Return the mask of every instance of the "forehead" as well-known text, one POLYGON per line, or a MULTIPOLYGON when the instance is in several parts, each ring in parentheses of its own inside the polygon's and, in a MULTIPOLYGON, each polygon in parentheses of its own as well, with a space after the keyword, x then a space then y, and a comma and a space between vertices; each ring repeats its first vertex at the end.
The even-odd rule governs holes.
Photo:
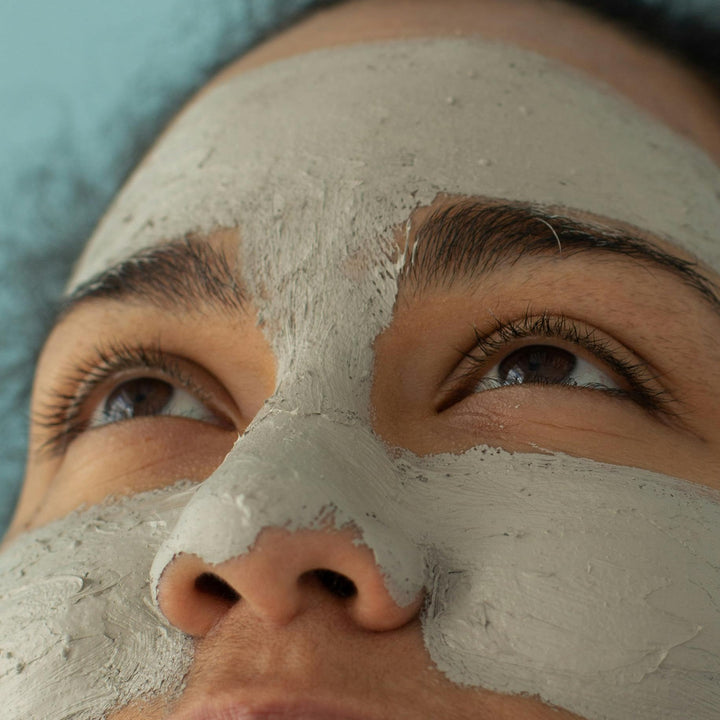
POLYGON ((720 171, 701 151, 602 88, 544 58, 519 49, 474 38, 445 38, 372 44, 323 50, 271 64, 231 79, 192 103, 131 179, 96 232, 78 266, 73 286, 139 249, 193 232, 206 233, 220 227, 240 227, 247 246, 282 245, 283 253, 306 253, 309 245, 322 252, 350 254, 405 221, 415 207, 429 204, 439 192, 509 198, 586 210, 641 227, 668 238, 717 268, 720 264, 716 230, 720 225, 720 171))

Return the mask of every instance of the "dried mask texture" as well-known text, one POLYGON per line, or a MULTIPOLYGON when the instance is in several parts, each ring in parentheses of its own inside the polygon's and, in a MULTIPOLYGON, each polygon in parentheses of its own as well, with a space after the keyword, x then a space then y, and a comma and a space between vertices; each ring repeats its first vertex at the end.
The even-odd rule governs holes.
POLYGON ((191 643, 184 635, 168 625, 151 601, 148 571, 153 556, 188 499, 183 485, 171 489, 151 492, 70 515, 43 528, 21 536, 0 555, 0 699, 6 720, 97 720, 108 711, 135 698, 160 694, 172 696, 179 691, 191 658, 191 643))
MULTIPOLYGON (((176 552, 195 552, 214 563, 245 552, 265 526, 316 527, 331 514, 338 526, 353 524, 374 552, 394 597, 403 604, 424 584, 431 592, 423 617, 425 643, 435 663, 453 682, 506 692, 534 694, 593 720, 710 719, 720 714, 718 691, 720 502, 717 493, 659 474, 559 455, 514 455, 481 445, 463 454, 421 458, 388 448, 373 432, 369 399, 373 373, 373 340, 390 323, 404 257, 398 257, 393 231, 440 192, 510 198, 591 211, 652 230, 719 267, 720 170, 697 149, 606 91, 534 54, 474 39, 443 39, 370 45, 322 51, 262 68, 218 87, 185 113, 119 197, 80 261, 73 283, 80 282, 137 250, 190 233, 238 226, 242 275, 278 358, 278 389, 217 471, 192 495, 177 495, 183 513, 129 553, 136 575, 121 603, 147 619, 148 638, 164 626, 147 604, 149 589, 139 577, 151 567, 154 583, 176 552)), ((86 521, 68 520, 48 527, 42 568, 31 536, 6 554, 8 594, 24 586, 18 569, 32 560, 31 597, 42 598, 46 579, 73 556, 73 572, 64 570, 50 601, 34 607, 20 630, 8 616, 17 643, 34 636, 34 657, 47 659, 31 690, 21 684, 12 657, 0 693, 9 703, 35 702, 51 720, 73 716, 72 701, 102 709, 121 692, 117 667, 128 679, 126 696, 179 687, 189 648, 169 629, 154 655, 135 643, 136 631, 117 631, 106 662, 79 659, 75 670, 63 655, 62 639, 79 624, 67 598, 83 592, 85 577, 98 573, 111 609, 123 573, 105 545, 75 556, 64 546, 67 521, 83 545, 89 532, 86 521), (71 670, 78 694, 55 692, 59 709, 36 693, 71 670), (103 687, 103 699, 94 701, 88 688, 103 687)), ((117 536, 148 538, 142 496, 117 506, 117 536)), ((109 609, 89 612, 94 646, 103 646, 109 609)))

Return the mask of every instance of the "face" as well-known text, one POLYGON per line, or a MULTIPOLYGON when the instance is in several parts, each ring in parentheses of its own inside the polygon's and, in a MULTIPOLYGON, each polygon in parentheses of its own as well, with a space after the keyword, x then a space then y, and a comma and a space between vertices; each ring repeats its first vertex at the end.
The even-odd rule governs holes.
POLYGON ((69 306, 51 335, 39 363, 34 399, 35 426, 26 485, 2 565, 0 604, 4 655, 0 694, 17 718, 267 718, 640 718, 717 716, 720 663, 720 575, 715 558, 720 535, 720 358, 717 277, 720 171, 708 154, 632 104, 573 70, 522 48, 479 38, 439 37, 328 48, 227 74, 182 113, 124 189, 87 247, 68 289, 69 306))

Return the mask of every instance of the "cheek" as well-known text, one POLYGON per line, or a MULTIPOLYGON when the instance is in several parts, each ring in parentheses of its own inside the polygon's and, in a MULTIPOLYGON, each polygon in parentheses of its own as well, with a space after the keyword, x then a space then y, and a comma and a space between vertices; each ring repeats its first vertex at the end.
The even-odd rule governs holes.
POLYGON ((512 454, 484 446, 459 456, 405 457, 407 484, 413 507, 405 506, 402 521, 419 544, 429 549, 428 565, 433 574, 423 625, 425 645, 440 670, 453 682, 509 693, 534 695, 586 717, 656 717, 672 708, 678 717, 687 712, 686 697, 694 693, 698 708, 717 702, 711 677, 697 668, 711 666, 720 670, 720 612, 716 604, 720 591, 720 574, 712 558, 720 538, 720 501, 688 483, 653 473, 567 457, 512 454), (687 650, 690 642, 698 656, 687 650))
POLYGON ((118 504, 95 507, 85 513, 77 514, 20 537, 0 555, 0 630, 3 652, 0 662, 0 702, 10 711, 9 720, 37 717, 54 720, 70 717, 102 717, 112 708, 127 704, 132 698, 178 692, 192 654, 186 638, 166 625, 152 606, 146 574, 152 558, 187 500, 188 489, 179 488, 142 494, 118 504))
POLYGON ((50 468, 44 473, 39 469, 28 473, 29 482, 37 486, 47 485, 45 492, 36 493, 39 498, 31 512, 28 505, 21 509, 16 525, 25 520, 25 529, 37 527, 64 516, 77 508, 96 504, 110 496, 126 496, 169 486, 181 480, 202 481, 218 467, 237 439, 237 432, 182 418, 169 417, 140 419, 105 427, 78 437, 68 449, 59 466, 50 468))
POLYGON ((167 701, 159 699, 158 700, 142 701, 135 701, 121 709, 111 713, 106 720, 161 720, 167 717, 167 701))

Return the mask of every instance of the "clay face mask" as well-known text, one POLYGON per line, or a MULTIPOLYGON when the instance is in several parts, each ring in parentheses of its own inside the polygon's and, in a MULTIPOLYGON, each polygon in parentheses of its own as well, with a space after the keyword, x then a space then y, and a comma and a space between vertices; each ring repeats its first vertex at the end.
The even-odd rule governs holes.
POLYGON ((99 506, 20 537, 0 558, 0 694, 4 717, 14 720, 22 718, 100 718, 111 708, 147 694, 177 692, 190 660, 192 643, 180 633, 166 627, 150 602, 147 572, 155 548, 168 535, 188 497, 181 484, 170 490, 146 493, 119 504, 99 506))
POLYGON ((180 686, 189 653, 180 634, 158 620, 147 578, 133 575, 120 597, 107 578, 118 562, 103 546, 78 551, 74 544, 107 532, 110 546, 127 537, 130 568, 146 568, 154 585, 176 552, 194 552, 212 563, 247 551, 263 526, 312 527, 331 512, 337 525, 355 524, 386 574, 388 590, 404 604, 424 585, 430 597, 422 619, 426 646, 435 663, 454 682, 510 693, 534 694, 593 720, 717 717, 720 707, 716 677, 720 671, 720 571, 715 560, 720 540, 719 493, 665 475, 565 456, 513 454, 481 445, 461 455, 392 453, 372 431, 369 397, 373 374, 373 340, 390 323, 401 268, 391 231, 440 192, 506 198, 573 207, 629 222, 672 239, 713 266, 720 267, 718 169, 693 147, 627 105, 540 57, 473 38, 370 45, 324 51, 267 66, 218 87, 185 113, 120 196, 82 258, 72 284, 80 283, 139 249, 189 233, 239 226, 242 279, 253 297, 277 355, 279 388, 216 472, 195 491, 171 489, 64 519, 18 542, 3 555, 2 637, 18 622, 11 595, 21 591, 28 599, 28 644, 16 641, 0 682, 0 697, 21 716, 93 718, 134 693, 172 692, 180 686), (52 677, 82 678, 63 698, 45 693, 52 677), (93 654, 66 654, 80 621, 93 654), (135 673, 145 684, 127 683, 128 669, 144 658, 151 641, 154 666, 135 673), (113 644, 102 643, 110 619, 130 607, 139 618, 113 622, 113 644), (107 692, 89 694, 93 681, 107 692))

